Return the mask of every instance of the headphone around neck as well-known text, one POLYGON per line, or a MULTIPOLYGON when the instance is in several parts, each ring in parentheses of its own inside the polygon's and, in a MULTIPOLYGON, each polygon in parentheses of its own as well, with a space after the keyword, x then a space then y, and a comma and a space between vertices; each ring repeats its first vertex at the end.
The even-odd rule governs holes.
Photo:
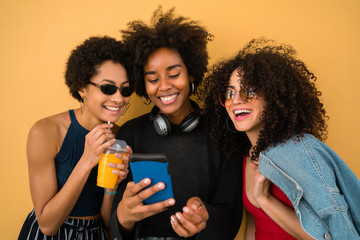
MULTIPOLYGON (((163 136, 165 136, 171 133, 171 126, 170 122, 165 114, 161 113, 159 113, 159 108, 156 106, 154 106, 151 111, 150 114, 150 121, 152 121, 154 126, 154 128, 158 135, 163 136)), ((182 131, 185 132, 190 132, 196 128, 199 125, 200 121, 200 109, 198 105, 194 101, 190 100, 190 102, 192 106, 195 110, 183 119, 179 126, 182 131)))

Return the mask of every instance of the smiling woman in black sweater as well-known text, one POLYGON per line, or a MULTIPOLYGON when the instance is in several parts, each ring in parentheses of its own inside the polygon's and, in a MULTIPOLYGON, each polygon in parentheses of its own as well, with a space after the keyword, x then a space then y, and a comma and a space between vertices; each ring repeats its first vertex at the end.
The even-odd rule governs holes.
POLYGON ((118 239, 182 239, 186 238, 201 239, 233 239, 237 233, 242 219, 241 185, 241 154, 233 151, 224 156, 220 150, 214 147, 203 127, 201 111, 196 103, 190 100, 189 96, 195 93, 202 80, 207 69, 208 57, 206 46, 213 36, 195 22, 183 17, 175 17, 172 9, 164 14, 161 8, 154 12, 152 21, 153 25, 149 26, 140 21, 131 22, 128 29, 123 32, 123 40, 130 48, 134 60, 135 90, 137 94, 155 105, 151 112, 125 123, 118 132, 117 138, 123 139, 131 146, 134 153, 165 153, 168 159, 174 194, 174 198, 150 205, 143 205, 142 200, 163 189, 164 185, 160 183, 145 189, 150 183, 147 178, 134 185, 131 172, 120 185, 114 201, 110 223, 111 230, 118 239))

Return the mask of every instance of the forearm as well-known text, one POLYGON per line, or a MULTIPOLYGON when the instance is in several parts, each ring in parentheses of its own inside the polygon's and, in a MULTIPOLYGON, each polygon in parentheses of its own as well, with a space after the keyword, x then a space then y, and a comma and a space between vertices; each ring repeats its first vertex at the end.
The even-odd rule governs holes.
POLYGON ((60 191, 54 193, 53 197, 45 204, 43 208, 37 207, 35 206, 36 215, 38 220, 39 225, 43 233, 47 235, 54 235, 58 230, 64 222, 71 212, 77 201, 88 178, 91 169, 85 167, 78 164, 73 170, 65 184, 60 191))
POLYGON ((267 196, 258 202, 262 210, 284 230, 294 237, 298 239, 314 239, 308 235, 303 229, 297 216, 294 210, 290 208, 286 205, 271 195, 267 196))
MULTIPOLYGON (((111 209, 113 202, 115 194, 111 195, 106 193, 105 192, 104 190, 104 195, 102 204, 101 209, 101 216, 104 222, 106 227, 109 227, 110 217, 111 213, 111 209)), ((108 193, 113 193, 117 190, 110 191, 109 189, 108 193)))

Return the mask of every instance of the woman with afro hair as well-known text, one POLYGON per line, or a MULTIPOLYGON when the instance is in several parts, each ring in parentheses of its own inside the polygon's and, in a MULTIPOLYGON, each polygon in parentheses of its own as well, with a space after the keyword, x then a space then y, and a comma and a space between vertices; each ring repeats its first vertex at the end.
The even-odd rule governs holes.
MULTIPOLYGON (((28 136, 27 155, 29 172, 30 188, 34 208, 25 221, 18 239, 66 240, 95 239, 105 240, 109 239, 107 229, 110 217, 110 212, 116 189, 102 189, 96 185, 97 175, 97 165, 104 150, 114 143, 115 134, 118 127, 114 124, 127 109, 132 91, 127 74, 127 56, 124 45, 115 39, 105 36, 103 37, 91 37, 75 48, 68 59, 65 77, 65 81, 73 97, 80 102, 80 107, 41 119, 33 125, 28 136)), ((118 176, 118 183, 127 176, 127 164, 115 164, 111 166, 116 169, 112 172, 118 176)), ((121 159, 125 156, 115 155, 121 159)))
POLYGON ((151 26, 141 21, 130 22, 128 28, 123 31, 123 42, 128 46, 134 61, 132 75, 134 76, 136 93, 143 98, 144 103, 154 103, 151 112, 129 121, 119 128, 117 138, 125 140, 135 153, 164 153, 167 157, 174 198, 150 204, 144 204, 143 201, 166 187, 162 182, 152 185, 149 178, 143 179, 135 184, 132 180, 132 171, 121 183, 113 205, 110 223, 111 230, 118 239, 182 239, 186 238, 197 239, 233 239, 237 233, 242 219, 241 188, 241 164, 237 160, 239 156, 225 158, 219 149, 214 148, 203 126, 203 119, 198 105, 189 98, 195 94, 204 77, 208 63, 207 44, 212 38, 205 28, 185 17, 174 15, 174 8, 164 13, 160 7, 153 15, 151 26))
POLYGON ((273 41, 264 39, 254 39, 234 57, 217 63, 204 82, 203 97, 206 93, 204 120, 207 128, 211 136, 224 151, 228 151, 229 146, 245 149, 247 154, 243 157, 243 201, 247 214, 246 239, 359 239, 360 225, 360 182, 354 174, 335 152, 322 142, 327 134, 325 121, 327 117, 319 97, 321 93, 315 86, 316 77, 303 62, 297 59, 295 50, 290 46, 282 44, 276 45, 273 41))

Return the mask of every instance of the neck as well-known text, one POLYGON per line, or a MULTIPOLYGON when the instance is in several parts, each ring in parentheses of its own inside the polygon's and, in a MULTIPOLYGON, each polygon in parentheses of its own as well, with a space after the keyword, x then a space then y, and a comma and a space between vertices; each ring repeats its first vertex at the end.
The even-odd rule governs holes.
POLYGON ((104 123, 106 122, 103 122, 93 121, 93 118, 89 117, 86 110, 81 113, 81 111, 80 109, 76 109, 74 110, 76 118, 80 125, 86 129, 90 131, 96 126, 99 124, 104 123))
POLYGON ((188 116, 192 111, 193 113, 194 109, 191 105, 189 100, 188 102, 184 103, 178 111, 170 115, 167 115, 167 117, 171 123, 179 125, 183 120, 186 116, 188 116))
POLYGON ((258 139, 260 133, 257 131, 255 132, 246 132, 247 135, 250 141, 252 146, 251 148, 253 148, 255 146, 258 139))

